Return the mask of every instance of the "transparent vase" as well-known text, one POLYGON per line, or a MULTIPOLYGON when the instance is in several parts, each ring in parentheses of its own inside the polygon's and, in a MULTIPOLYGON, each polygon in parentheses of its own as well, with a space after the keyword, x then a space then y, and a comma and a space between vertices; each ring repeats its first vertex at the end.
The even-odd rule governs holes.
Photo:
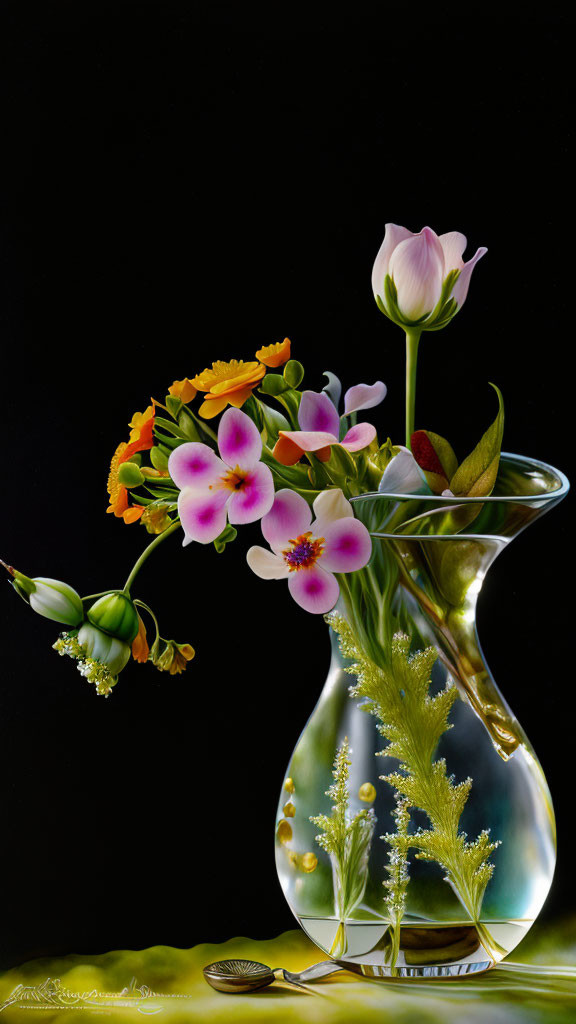
POLYGON ((354 499, 355 514, 369 527, 373 540, 372 560, 364 570, 339 578, 342 597, 330 620, 333 659, 320 698, 295 748, 281 789, 276 824, 276 855, 279 878, 288 903, 306 933, 327 954, 368 975, 444 977, 482 971, 496 964, 519 943, 537 916, 549 891, 555 864, 555 822, 550 794, 535 752, 485 664, 477 634, 474 610, 484 577, 497 555, 528 525, 563 498, 569 489, 567 479, 553 467, 518 456, 502 455, 496 487, 489 498, 371 494, 354 499))

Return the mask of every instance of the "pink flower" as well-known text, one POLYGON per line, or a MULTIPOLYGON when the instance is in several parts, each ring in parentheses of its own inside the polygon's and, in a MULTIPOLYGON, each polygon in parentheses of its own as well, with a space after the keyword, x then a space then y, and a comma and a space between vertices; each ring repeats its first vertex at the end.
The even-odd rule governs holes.
POLYGON ((385 280, 388 274, 397 290, 397 309, 402 317, 409 321, 414 321, 429 315, 436 307, 442 295, 444 303, 453 298, 455 305, 451 316, 462 306, 466 298, 472 272, 477 262, 488 250, 481 246, 472 259, 464 263, 462 256, 467 244, 466 236, 455 231, 438 236, 430 227, 424 227, 420 233, 412 233, 407 228, 393 224, 387 224, 384 239, 375 261, 372 276, 372 285, 375 297, 386 313, 395 319, 395 310, 391 308, 390 297, 386 293, 385 280), (456 281, 443 293, 444 284, 451 271, 459 271, 456 281))
POLYGON ((184 546, 194 540, 204 544, 216 539, 226 526, 227 520, 232 524, 243 524, 257 521, 271 509, 274 499, 274 484, 270 469, 260 462, 262 443, 258 429, 250 418, 238 409, 230 408, 221 417, 218 432, 218 443, 221 459, 208 445, 192 442, 182 444, 172 452, 168 464, 170 475, 180 490, 178 509, 185 535, 184 546))
POLYGON ((256 546, 250 548, 246 559, 254 572, 263 579, 287 579, 290 592, 295 601, 306 610, 318 614, 326 613, 333 608, 339 598, 339 585, 333 573, 353 572, 366 565, 371 555, 371 542, 370 535, 364 524, 354 518, 352 507, 339 488, 322 492, 314 502, 315 522, 307 502, 301 495, 289 489, 277 491, 273 507, 262 519, 262 531, 272 550, 256 546))
MULTIPOLYGON (((368 446, 376 437, 376 429, 371 424, 361 423, 350 428, 343 438, 339 441, 340 417, 336 408, 329 396, 324 392, 303 391, 298 416, 300 431, 281 431, 273 452, 274 457, 283 465, 290 466, 298 462, 304 452, 314 452, 321 461, 327 461, 330 457, 330 447, 338 443, 349 452, 356 452, 368 446)), ((372 386, 359 385, 349 390, 346 395, 347 413, 378 404, 383 399, 386 389, 381 381, 372 386), (363 393, 359 392, 360 387, 367 390, 363 393)))

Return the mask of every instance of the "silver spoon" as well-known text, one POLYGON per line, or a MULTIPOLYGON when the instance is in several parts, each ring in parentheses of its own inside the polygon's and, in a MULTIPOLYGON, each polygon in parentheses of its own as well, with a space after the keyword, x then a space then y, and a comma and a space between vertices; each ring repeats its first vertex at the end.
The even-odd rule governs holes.
POLYGON ((335 961, 326 961, 318 963, 298 973, 290 972, 283 968, 272 968, 255 961, 236 959, 229 959, 210 964, 203 968, 204 979, 216 990, 229 993, 242 993, 254 991, 268 986, 276 980, 284 981, 298 986, 346 969, 335 961))

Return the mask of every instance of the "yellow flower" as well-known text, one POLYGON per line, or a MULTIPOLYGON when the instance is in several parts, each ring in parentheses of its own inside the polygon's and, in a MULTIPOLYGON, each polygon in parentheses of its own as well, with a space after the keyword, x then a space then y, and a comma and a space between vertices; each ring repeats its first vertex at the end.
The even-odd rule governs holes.
POLYGON ((166 641, 158 638, 153 645, 150 653, 151 659, 156 668, 161 671, 168 671, 171 675, 182 673, 186 668, 188 662, 194 658, 195 654, 194 648, 189 644, 179 644, 172 640, 166 641))
POLYGON ((232 360, 228 362, 218 361, 212 364, 212 369, 206 369, 191 380, 191 384, 199 390, 206 393, 205 399, 199 410, 199 414, 204 418, 212 418, 219 413, 229 404, 239 409, 250 396, 254 388, 266 373, 264 365, 258 362, 245 362, 241 360, 232 360))
POLYGON ((192 383, 188 377, 181 380, 175 380, 168 390, 171 395, 175 397, 180 398, 182 402, 186 404, 193 400, 197 393, 197 389, 192 383))
POLYGON ((146 507, 141 516, 142 523, 146 528, 147 532, 151 534, 161 534, 172 522, 167 512, 167 504, 161 505, 151 505, 146 507))
POLYGON ((270 368, 276 368, 287 362, 290 358, 291 343, 289 338, 285 338, 283 342, 274 343, 264 347, 257 351, 255 355, 260 362, 270 368))

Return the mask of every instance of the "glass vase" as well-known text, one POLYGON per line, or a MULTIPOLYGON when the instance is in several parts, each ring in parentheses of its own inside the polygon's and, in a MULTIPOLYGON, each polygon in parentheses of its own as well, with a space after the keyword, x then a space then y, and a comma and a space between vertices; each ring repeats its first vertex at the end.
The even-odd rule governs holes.
POLYGON ((497 555, 529 524, 563 498, 569 487, 565 477, 550 466, 517 456, 502 455, 496 487, 490 497, 465 499, 442 496, 368 494, 353 499, 355 515, 367 525, 373 538, 373 555, 367 568, 340 578, 340 602, 328 618, 332 644, 332 661, 321 696, 295 748, 281 789, 276 824, 276 855, 279 878, 288 903, 306 933, 325 953, 370 976, 450 976, 482 971, 496 964, 518 944, 538 915, 550 887, 555 863, 555 822, 549 790, 535 752, 485 664, 477 634, 474 611, 484 577, 497 555))

